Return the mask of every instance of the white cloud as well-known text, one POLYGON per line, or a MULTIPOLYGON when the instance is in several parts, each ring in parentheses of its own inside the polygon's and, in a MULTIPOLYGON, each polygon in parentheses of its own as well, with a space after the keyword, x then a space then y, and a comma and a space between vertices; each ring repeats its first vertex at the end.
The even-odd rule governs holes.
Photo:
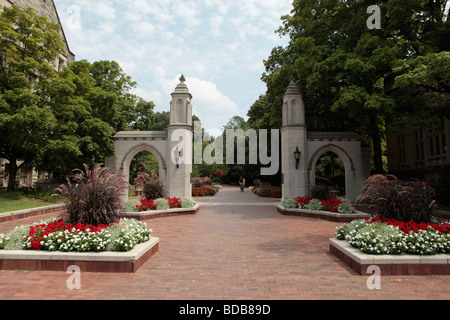
POLYGON ((56 0, 56 4, 72 51, 76 54, 77 59, 87 59, 92 62, 99 60, 114 60, 119 62, 126 73, 139 83, 135 93, 147 100, 155 101, 158 111, 169 111, 170 94, 176 86, 181 72, 187 76, 187 84, 194 97, 193 103, 194 111, 207 126, 221 129, 233 115, 245 116, 249 108, 264 90, 264 86, 259 79, 264 71, 263 60, 267 59, 273 47, 280 44, 280 40, 273 32, 281 25, 280 16, 290 12, 292 0, 108 0, 56 0), (67 26, 75 15, 69 8, 77 7, 81 28, 68 28, 67 26))
MULTIPOLYGON (((202 122, 203 128, 212 135, 217 135, 218 132, 221 132, 223 127, 231 118, 239 113, 237 106, 232 100, 221 92, 215 83, 194 77, 186 77, 186 84, 193 97, 192 103, 193 109, 193 114, 197 115, 202 122)), ((179 83, 179 79, 180 75, 170 79, 163 79, 160 91, 152 93, 153 98, 157 98, 165 106, 156 111, 169 111, 170 102, 171 98, 171 94, 179 83)))

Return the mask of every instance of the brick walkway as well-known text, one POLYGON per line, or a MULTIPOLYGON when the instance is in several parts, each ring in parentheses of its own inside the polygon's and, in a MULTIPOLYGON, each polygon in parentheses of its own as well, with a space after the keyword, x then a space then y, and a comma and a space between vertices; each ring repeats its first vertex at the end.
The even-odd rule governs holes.
MULTIPOLYGON (((450 298, 450 276, 408 276, 382 277, 380 290, 368 290, 366 283, 368 276, 360 276, 330 254, 328 239, 333 237, 335 228, 341 224, 320 220, 283 216, 277 213, 272 199, 261 199, 247 191, 243 194, 236 188, 226 187, 214 197, 198 200, 203 204, 199 213, 194 216, 182 216, 150 220, 149 224, 154 236, 160 237, 160 252, 150 260, 135 274, 82 273, 80 290, 69 290, 66 285, 68 274, 61 272, 38 272, 0 271, 0 299, 98 299, 217 300, 254 299, 271 300, 350 299, 354 300, 389 299, 406 299, 446 300, 450 298)), ((6 233, 18 224, 31 223, 43 217, 0 223, 0 233, 6 233)))

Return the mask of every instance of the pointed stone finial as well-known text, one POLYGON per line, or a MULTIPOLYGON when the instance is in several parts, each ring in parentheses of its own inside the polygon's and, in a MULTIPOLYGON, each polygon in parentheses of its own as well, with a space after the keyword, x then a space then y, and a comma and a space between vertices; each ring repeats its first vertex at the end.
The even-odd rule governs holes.
POLYGON ((179 80, 181 81, 179 82, 185 82, 186 80, 183 74, 182 74, 179 80))
POLYGON ((300 90, 299 89, 296 84, 296 80, 294 76, 292 74, 290 78, 290 83, 287 89, 286 94, 301 94, 300 90))

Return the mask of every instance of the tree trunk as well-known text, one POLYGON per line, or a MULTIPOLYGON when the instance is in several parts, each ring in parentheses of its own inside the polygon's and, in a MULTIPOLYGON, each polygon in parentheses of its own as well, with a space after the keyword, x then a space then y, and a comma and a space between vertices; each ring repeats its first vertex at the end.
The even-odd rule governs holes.
POLYGON ((7 192, 11 192, 15 191, 15 182, 18 170, 19 170, 19 167, 17 165, 17 160, 15 159, 11 159, 9 165, 9 179, 7 188, 7 192))
POLYGON ((374 154, 373 158, 374 162, 374 166, 375 174, 380 174, 384 173, 383 163, 382 156, 382 144, 381 133, 378 126, 377 120, 375 115, 371 115, 369 116, 371 132, 370 134, 373 144, 374 154))

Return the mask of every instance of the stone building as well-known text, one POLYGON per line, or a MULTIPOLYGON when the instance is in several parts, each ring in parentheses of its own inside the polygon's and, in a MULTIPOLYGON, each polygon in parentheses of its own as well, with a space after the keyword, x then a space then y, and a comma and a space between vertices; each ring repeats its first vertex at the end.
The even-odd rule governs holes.
MULTIPOLYGON (((32 7, 39 16, 44 16, 49 20, 60 25, 61 29, 60 33, 66 48, 66 52, 64 55, 60 55, 53 64, 55 70, 60 70, 69 63, 75 61, 75 56, 71 51, 66 37, 55 5, 53 0, 0 0, 0 10, 3 10, 3 7, 9 7, 13 5, 16 5, 21 8, 32 7)), ((24 166, 18 173, 16 179, 16 187, 27 187, 34 186, 39 179, 48 178, 47 174, 43 172, 39 172, 32 167, 28 166, 24 166)), ((5 159, 0 159, 0 189, 6 188, 8 184, 9 161, 5 159)))
POLYGON ((450 144, 450 120, 442 118, 442 130, 438 132, 429 129, 415 128, 407 126, 397 133, 388 135, 387 140, 387 155, 390 173, 406 179, 411 178, 418 178, 432 184, 438 183, 442 177, 442 173, 445 168, 450 166, 450 152, 447 151, 450 144))

